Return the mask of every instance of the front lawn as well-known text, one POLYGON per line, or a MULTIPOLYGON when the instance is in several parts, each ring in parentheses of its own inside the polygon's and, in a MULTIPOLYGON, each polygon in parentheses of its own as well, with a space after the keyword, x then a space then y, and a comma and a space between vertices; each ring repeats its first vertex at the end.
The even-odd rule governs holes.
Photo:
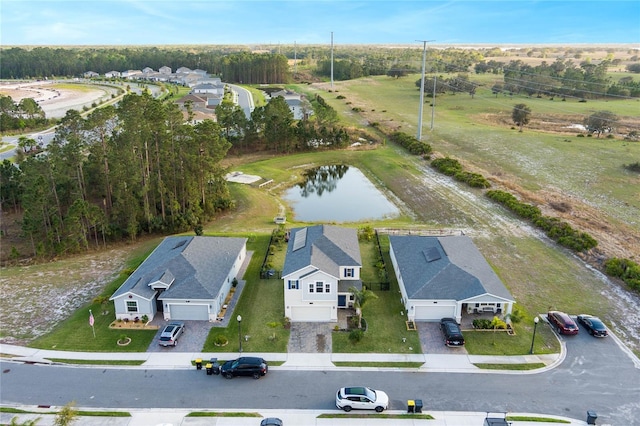
MULTIPOLYGON (((378 298, 367 302, 363 309, 363 316, 367 324, 367 329, 361 341, 353 343, 349 338, 350 332, 334 332, 332 336, 333 352, 340 353, 397 353, 418 354, 422 353, 419 338, 417 331, 408 331, 406 325, 406 314, 400 299, 399 287, 393 272, 388 273, 390 285, 388 290, 380 290, 380 286, 371 284, 380 282, 377 265, 378 259, 376 246, 373 241, 369 242, 360 241, 360 246, 362 261, 361 277, 364 284, 369 283, 378 298)), ((381 242, 383 246, 383 253, 388 271, 392 270, 388 253, 388 237, 383 237, 381 242)))
MULTIPOLYGON (((246 250, 254 252, 248 268, 244 276, 246 283, 228 326, 224 328, 216 327, 212 328, 203 348, 203 352, 233 352, 239 350, 239 337, 243 338, 242 349, 246 352, 286 352, 289 336, 289 330, 284 328, 284 288, 281 280, 275 277, 271 279, 259 279, 259 272, 269 245, 270 235, 250 236, 246 250), (223 336, 228 343, 224 346, 215 344, 218 336, 223 336), (240 334, 238 323, 236 319, 239 314, 242 318, 240 334)), ((282 270, 282 266, 273 265, 277 269, 282 270)))

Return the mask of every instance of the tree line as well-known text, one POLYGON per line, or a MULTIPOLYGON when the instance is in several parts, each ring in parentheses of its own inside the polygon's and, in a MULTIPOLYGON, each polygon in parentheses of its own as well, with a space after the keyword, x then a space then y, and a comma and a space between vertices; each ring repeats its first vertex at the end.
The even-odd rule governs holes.
MULTIPOLYGON (((85 118, 72 109, 61 119, 52 142, 43 149, 33 150, 37 142, 24 137, 20 141, 15 164, 5 159, 0 166, 0 201, 3 209, 21 214, 22 235, 31 243, 31 255, 42 257, 77 252, 102 245, 108 241, 133 240, 142 234, 163 234, 198 230, 217 213, 233 206, 221 163, 231 148, 239 153, 260 150, 283 153, 317 149, 329 149, 346 146, 350 139, 348 131, 337 124, 337 114, 322 98, 317 97, 311 102, 319 113, 312 119, 295 120, 283 97, 276 97, 266 105, 254 109, 249 120, 239 107, 226 98, 217 109, 219 124, 208 119, 194 124, 191 108, 187 107, 186 117, 176 104, 156 99, 146 92, 140 95, 128 93, 118 105, 98 108, 85 118)), ((14 259, 28 254, 13 252, 14 259)))
POLYGON ((102 74, 112 71, 122 71, 149 67, 155 70, 167 65, 174 71, 180 67, 195 69, 203 69, 213 75, 218 75, 227 82, 248 84, 265 83, 285 83, 290 78, 286 56, 275 53, 266 53, 254 54, 242 47, 219 47, 208 49, 162 49, 155 47, 99 48, 77 48, 73 49, 63 48, 39 47, 31 49, 14 47, 0 50, 2 62, 0 69, 0 78, 5 79, 45 78, 54 77, 77 77, 88 71, 92 71, 102 74))
POLYGON ((558 59, 552 63, 543 62, 536 66, 529 65, 520 60, 511 61, 507 64, 497 61, 481 61, 474 66, 475 73, 486 73, 503 74, 504 80, 502 84, 498 83, 491 88, 494 94, 503 93, 512 94, 525 94, 529 96, 572 97, 583 99, 592 99, 607 96, 623 96, 640 97, 640 82, 634 82, 633 77, 623 77, 619 82, 611 83, 607 76, 608 67, 611 65, 611 61, 605 60, 597 64, 586 61, 581 62, 579 66, 575 65, 571 60, 558 59))
MULTIPOLYGON (((217 212, 233 205, 220 163, 231 146, 220 134, 219 126, 211 120, 193 125, 185 124, 182 113, 175 104, 162 102, 145 93, 141 95, 126 95, 117 107, 109 106, 97 109, 85 119, 76 110, 70 110, 60 122, 53 140, 41 154, 30 154, 19 150, 16 160, 17 167, 5 159, 0 169, 2 202, 3 208, 22 213, 21 226, 23 236, 31 242, 32 255, 48 256, 85 250, 92 245, 99 246, 108 240, 135 239, 142 233, 174 233, 192 229, 211 218, 217 212)), ((24 254, 12 253, 16 257, 24 254)))

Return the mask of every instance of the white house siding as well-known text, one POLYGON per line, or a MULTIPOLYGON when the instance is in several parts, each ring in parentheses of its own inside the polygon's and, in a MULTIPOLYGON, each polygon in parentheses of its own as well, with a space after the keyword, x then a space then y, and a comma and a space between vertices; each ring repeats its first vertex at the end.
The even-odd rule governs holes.
POLYGON ((115 313, 116 319, 123 319, 133 320, 137 317, 140 318, 144 315, 148 316, 150 321, 155 316, 156 310, 155 299, 149 300, 132 293, 126 293, 114 300, 115 313), (133 302, 133 301, 137 302, 137 312, 128 312, 127 306, 127 302, 133 302))
POLYGON ((285 314, 292 322, 300 322, 309 321, 309 318, 317 318, 313 321, 337 321, 337 279, 325 273, 319 271, 306 276, 304 276, 304 270, 284 278, 285 294, 285 314), (323 282, 323 290, 326 289, 326 284, 330 285, 330 293, 324 291, 320 293, 315 292, 311 293, 308 288, 310 284, 314 285, 314 290, 317 282, 323 282), (294 280, 301 275, 305 277, 298 279, 298 289, 288 289, 288 280, 294 280), (319 319, 321 313, 324 317, 319 319))

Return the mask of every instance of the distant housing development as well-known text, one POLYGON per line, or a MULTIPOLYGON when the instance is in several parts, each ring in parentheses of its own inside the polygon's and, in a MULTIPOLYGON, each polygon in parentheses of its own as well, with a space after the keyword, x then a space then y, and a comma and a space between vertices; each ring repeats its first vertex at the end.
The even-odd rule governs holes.
MULTIPOLYGON (((186 67, 180 67, 174 73, 169 66, 163 66, 156 71, 149 67, 139 70, 112 71, 105 73, 104 77, 111 79, 124 79, 140 81, 163 82, 185 86, 191 88, 190 93, 175 102, 185 111, 188 103, 195 118, 194 121, 199 121, 206 118, 215 120, 215 109, 223 101, 226 90, 232 90, 228 84, 222 82, 219 77, 210 77, 206 71, 199 69, 192 70, 186 67)), ((280 90, 266 95, 268 100, 278 97, 283 97, 289 108, 295 120, 303 120, 313 113, 310 103, 302 95, 288 90, 280 90)), ((98 78, 99 74, 93 71, 87 71, 82 75, 86 78, 98 78)))

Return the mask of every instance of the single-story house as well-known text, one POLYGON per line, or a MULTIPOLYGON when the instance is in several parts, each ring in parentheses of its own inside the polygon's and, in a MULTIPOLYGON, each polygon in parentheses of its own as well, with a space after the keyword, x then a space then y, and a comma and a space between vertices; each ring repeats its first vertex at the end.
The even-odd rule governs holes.
POLYGON ((230 291, 234 279, 239 279, 238 274, 246 258, 246 238, 207 237, 201 236, 176 236, 165 238, 143 263, 136 269, 110 298, 114 302, 116 318, 134 320, 147 314, 150 321, 157 314, 162 314, 165 320, 202 320, 215 321, 230 291))
POLYGON ((406 236, 390 235, 389 239, 390 243, 390 256, 400 288, 403 303, 410 321, 437 321, 445 317, 452 317, 460 323, 463 313, 488 312, 499 314, 510 314, 515 301, 500 279, 468 236, 406 236))
POLYGON ((166 66, 163 66, 159 68, 159 72, 162 74, 170 74, 172 73, 172 69, 170 67, 166 66))
POLYGON ((291 229, 282 275, 284 288, 285 315, 293 322, 337 322, 337 309, 353 307, 353 296, 349 289, 355 286, 358 290, 362 289, 362 283, 360 279, 361 259, 357 234, 357 230, 327 225, 319 225, 301 228, 291 229))
POLYGON ((99 77, 99 75, 97 72, 91 71, 86 71, 88 72, 84 72, 83 75, 84 78, 92 78, 99 77))
POLYGON ((105 73, 105 77, 108 78, 117 78, 121 77, 121 73, 118 71, 112 71, 105 73))

